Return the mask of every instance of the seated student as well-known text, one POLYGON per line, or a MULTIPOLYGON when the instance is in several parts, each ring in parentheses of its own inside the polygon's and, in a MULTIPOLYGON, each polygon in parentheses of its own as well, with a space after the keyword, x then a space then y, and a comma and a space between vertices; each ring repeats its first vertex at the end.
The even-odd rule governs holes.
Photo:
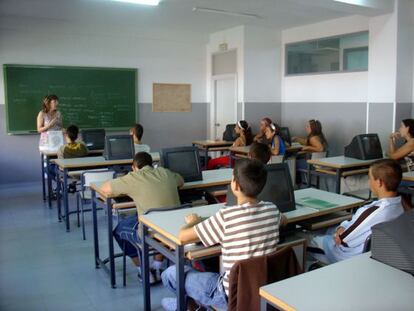
POLYGON ((57 153, 59 159, 60 158, 74 158, 86 156, 88 154, 88 150, 86 146, 83 142, 76 142, 78 135, 79 131, 78 127, 74 125, 70 125, 66 130, 65 135, 66 144, 60 147, 57 153))
MULTIPOLYGON (((185 222, 191 227, 180 230, 179 239, 185 243, 199 239, 206 247, 218 244, 222 244, 222 253, 223 267, 225 272, 223 278, 219 273, 205 272, 199 272, 189 266, 185 266, 185 285, 186 295, 191 298, 199 305, 205 307, 211 306, 220 309, 226 309, 229 286, 229 276, 231 268, 237 261, 268 254, 276 250, 279 238, 278 229, 283 217, 275 205, 268 202, 258 202, 256 198, 266 184, 267 172, 263 164, 256 160, 243 159, 236 162, 231 183, 231 189, 236 197, 238 205, 221 209, 214 215, 200 223, 200 218, 194 214, 186 215, 185 222)), ((163 283, 170 291, 176 292, 176 266, 171 266, 161 274, 163 283)), ((176 298, 164 298, 161 303, 165 310, 177 310, 176 298)))
POLYGON ((271 151, 270 147, 266 144, 255 142, 251 145, 248 156, 251 160, 252 159, 258 160, 264 164, 266 164, 270 161, 271 155, 271 151))
POLYGON ((271 123, 270 125, 266 127, 265 131, 265 135, 269 142, 270 142, 269 145, 271 149, 271 153, 273 156, 276 155, 284 155, 286 151, 286 145, 281 136, 280 135, 280 127, 275 123, 271 123))
MULTIPOLYGON (((249 146, 253 141, 253 135, 252 137, 251 129, 247 121, 241 120, 242 121, 238 121, 235 127, 235 131, 238 136, 238 138, 234 141, 232 146, 234 147, 249 146)), ((230 164, 230 157, 228 156, 222 156, 224 157, 220 157, 213 159, 212 159, 208 162, 207 169, 209 170, 214 169, 218 167, 229 166, 230 164)))
POLYGON ((402 172, 401 167, 396 161, 387 159, 377 161, 370 166, 369 173, 369 183, 371 191, 378 196, 378 200, 372 203, 358 209, 351 220, 342 222, 338 227, 329 229, 326 235, 318 236, 310 238, 309 249, 311 256, 328 263, 334 263, 361 254, 367 239, 371 234, 371 227, 376 224, 392 220, 396 218, 404 212, 401 201, 401 197, 397 195, 397 189, 402 177, 402 172), (312 250, 314 248, 322 250, 321 254, 312 250))
POLYGON ((135 152, 136 153, 141 152, 145 152, 149 153, 150 152, 150 148, 148 145, 144 144, 142 144, 142 138, 144 131, 144 130, 141 124, 135 124, 130 130, 130 135, 134 136, 133 137, 135 152))
POLYGON ((267 144, 269 144, 270 143, 266 137, 265 133, 266 127, 268 127, 272 122, 272 120, 270 118, 266 117, 260 121, 260 125, 259 132, 254 138, 253 141, 256 142, 267 144))
POLYGON ((301 151, 316 152, 323 152, 327 150, 328 145, 325 137, 322 131, 322 126, 319 120, 314 120, 312 119, 307 122, 305 129, 308 135, 307 138, 293 137, 292 140, 299 143, 304 146, 301 151))
POLYGON ((400 127, 398 132, 393 133, 390 135, 389 148, 388 154, 389 158, 396 160, 405 160, 407 167, 408 171, 414 170, 414 119, 406 119, 401 122, 400 127), (402 138, 406 141, 401 147, 397 148, 396 141, 398 138, 402 138))
MULTIPOLYGON (((105 194, 120 195, 126 195, 132 198, 137 208, 138 215, 141 215, 151 208, 173 207, 180 205, 178 190, 184 183, 183 177, 163 167, 152 168, 152 156, 145 152, 140 152, 135 155, 132 167, 133 171, 122 177, 107 182, 103 184, 101 189, 105 194)), ((142 242, 137 234, 138 224, 138 220, 137 215, 132 215, 119 222, 113 232, 115 238, 121 248, 125 239, 125 254, 130 257, 140 272, 138 254, 136 249, 129 241, 136 243, 142 242)), ((153 279, 152 283, 160 279, 160 271, 163 258, 161 255, 157 255, 152 265, 151 276, 153 279)))

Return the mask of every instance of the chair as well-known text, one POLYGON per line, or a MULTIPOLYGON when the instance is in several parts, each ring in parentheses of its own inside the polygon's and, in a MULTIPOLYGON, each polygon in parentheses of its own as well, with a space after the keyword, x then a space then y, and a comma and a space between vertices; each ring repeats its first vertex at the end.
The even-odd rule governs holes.
POLYGON ((237 138, 237 136, 235 132, 235 128, 236 124, 227 124, 224 132, 222 137, 224 141, 235 141, 237 138))
MULTIPOLYGON (((308 181, 308 175, 312 176, 313 171, 311 171, 310 166, 307 162, 306 164, 306 168, 297 168, 296 170, 300 175, 301 173, 301 177, 304 177, 304 182, 301 183, 304 184, 310 187, 311 185, 311 180, 308 181)), ((328 153, 327 151, 325 152, 319 152, 307 153, 305 157, 305 160, 314 159, 318 159, 322 158, 327 157, 328 153)), ((319 176, 316 177, 318 177, 317 184, 317 188, 319 188, 319 176)))
POLYGON ((86 171, 81 174, 81 189, 77 193, 77 205, 78 225, 79 227, 79 206, 80 208, 81 220, 82 224, 82 228, 83 240, 86 240, 85 227, 84 216, 84 212, 91 211, 91 209, 85 210, 84 207, 84 203, 90 202, 92 198, 90 187, 91 184, 102 182, 114 179, 115 175, 115 172, 111 170, 99 170, 95 171, 86 171))
MULTIPOLYGON (((158 208, 152 208, 148 210, 143 214, 145 215, 154 212, 162 212, 175 210, 184 208, 188 208, 191 207, 191 204, 183 204, 181 205, 172 207, 158 208)), ((127 239, 127 241, 137 249, 139 260, 141 267, 141 272, 143 271, 142 262, 142 245, 136 241, 127 239)), ((125 242, 126 240, 123 240, 122 250, 123 264, 123 285, 125 288, 126 284, 126 255, 124 249, 125 251, 125 242)), ((151 247, 149 255, 153 256, 158 253, 153 249, 151 247)))
POLYGON ((268 255, 260 256, 247 259, 236 262, 231 269, 229 283, 228 311, 235 311, 260 310, 260 305, 259 288, 264 285, 279 281, 302 273, 302 269, 298 261, 292 246, 287 246, 281 248, 274 252, 268 255))

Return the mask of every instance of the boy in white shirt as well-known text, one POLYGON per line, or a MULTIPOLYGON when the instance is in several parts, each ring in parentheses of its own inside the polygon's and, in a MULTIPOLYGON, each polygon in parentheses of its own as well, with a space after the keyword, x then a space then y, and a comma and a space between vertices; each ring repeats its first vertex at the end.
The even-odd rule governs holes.
POLYGON ((363 253, 365 243, 372 233, 371 227, 379 223, 390 221, 401 215, 404 211, 401 201, 401 197, 397 195, 397 190, 402 178, 402 169, 398 162, 388 159, 377 161, 370 166, 369 173, 369 185, 372 192, 378 197, 377 201, 359 208, 353 216, 351 220, 342 222, 339 227, 327 229, 326 235, 315 236, 310 239, 309 251, 311 256, 324 262, 331 263, 337 262, 363 253))

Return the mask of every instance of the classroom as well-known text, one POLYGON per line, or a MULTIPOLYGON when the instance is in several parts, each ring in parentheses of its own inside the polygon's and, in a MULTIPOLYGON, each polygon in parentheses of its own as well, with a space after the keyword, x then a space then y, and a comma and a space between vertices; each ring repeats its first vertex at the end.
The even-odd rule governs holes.
POLYGON ((413 224, 414 160, 414 0, 0 0, 0 140, 3 146, 0 152, 0 310, 252 310, 412 310, 414 306, 414 231, 413 224))

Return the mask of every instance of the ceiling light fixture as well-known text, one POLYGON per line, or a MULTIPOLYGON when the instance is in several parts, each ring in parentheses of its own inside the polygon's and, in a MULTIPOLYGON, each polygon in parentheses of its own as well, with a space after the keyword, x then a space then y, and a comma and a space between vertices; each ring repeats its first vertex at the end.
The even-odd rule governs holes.
POLYGON ((159 5, 160 1, 161 0, 112 0, 110 1, 121 2, 130 3, 144 5, 155 6, 159 5))
POLYGON ((209 8, 201 7, 195 7, 191 10, 193 10, 193 12, 201 12, 214 13, 226 15, 253 18, 259 19, 261 16, 254 14, 238 12, 234 12, 225 10, 209 8))

